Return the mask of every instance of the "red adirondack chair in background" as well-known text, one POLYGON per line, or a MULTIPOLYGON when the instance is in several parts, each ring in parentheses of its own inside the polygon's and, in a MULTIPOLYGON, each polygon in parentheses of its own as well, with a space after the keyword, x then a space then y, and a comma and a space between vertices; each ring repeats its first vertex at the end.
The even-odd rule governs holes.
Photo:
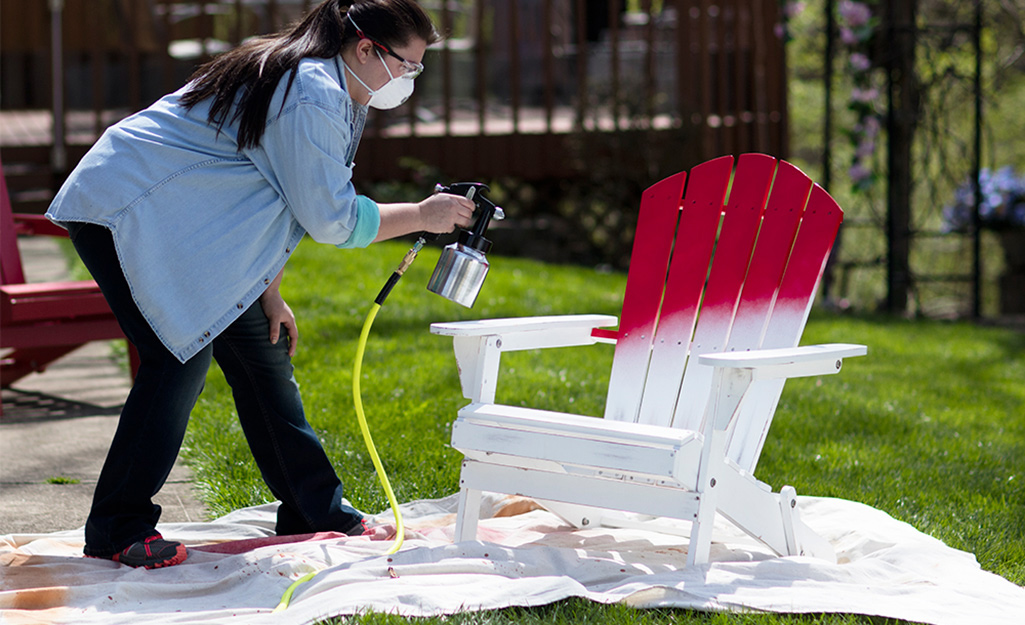
MULTIPOLYGON (((67 236, 67 232, 39 215, 13 214, 5 178, 0 163, 0 205, 0 313, 0 386, 5 388, 32 372, 42 372, 52 362, 91 341, 125 338, 115 318, 94 280, 25 283, 24 269, 17 243, 17 235, 67 236)), ((137 370, 138 355, 133 346, 128 344, 133 376, 137 370)))
POLYGON ((533 497, 577 526, 650 526, 656 516, 692 521, 690 526, 662 522, 659 529, 690 534, 688 565, 708 561, 714 516, 719 513, 782 556, 802 554, 834 559, 832 546, 799 520, 795 489, 786 485, 778 494, 752 476, 786 378, 837 373, 844 357, 865 355, 865 346, 841 344, 797 347, 843 214, 830 196, 794 166, 765 155, 747 153, 738 158, 721 157, 660 181, 643 194, 618 331, 615 316, 589 315, 490 320, 432 324, 432 332, 453 337, 463 393, 472 403, 460 410, 453 425, 452 446, 464 454, 456 539, 475 539, 482 490, 533 497), (495 404, 495 394, 502 351, 586 345, 608 341, 616 344, 604 419, 495 404))

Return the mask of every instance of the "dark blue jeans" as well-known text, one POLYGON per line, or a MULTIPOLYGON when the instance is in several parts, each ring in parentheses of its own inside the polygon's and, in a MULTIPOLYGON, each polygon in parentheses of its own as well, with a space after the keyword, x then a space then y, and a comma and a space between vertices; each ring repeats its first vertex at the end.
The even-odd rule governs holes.
POLYGON ((76 249, 99 286, 127 336, 139 351, 141 364, 121 416, 97 484, 85 532, 87 555, 107 557, 154 533, 161 509, 151 500, 165 482, 182 444, 189 416, 204 385, 211 358, 216 359, 230 385, 243 431, 262 475, 272 494, 280 501, 276 530, 279 535, 329 531, 350 532, 360 526, 361 514, 342 503, 343 488, 316 435, 307 422, 288 351, 287 339, 270 344, 268 321, 258 301, 203 350, 183 364, 165 348, 137 308, 120 267, 109 229, 91 224, 71 224, 70 233, 76 249))

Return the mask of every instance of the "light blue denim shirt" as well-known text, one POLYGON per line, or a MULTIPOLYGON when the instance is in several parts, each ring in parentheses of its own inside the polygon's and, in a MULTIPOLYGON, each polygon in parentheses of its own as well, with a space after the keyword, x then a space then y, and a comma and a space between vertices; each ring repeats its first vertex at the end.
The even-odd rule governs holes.
POLYGON ((165 346, 183 362, 203 348, 260 297, 307 232, 316 241, 343 247, 365 247, 376 237, 381 220, 376 203, 356 194, 351 181, 353 161, 367 111, 348 97, 340 59, 304 58, 289 92, 285 98, 288 74, 281 80, 269 108, 266 128, 258 148, 238 150, 236 124, 225 124, 220 133, 208 123, 209 99, 188 110, 178 103, 184 88, 108 129, 71 174, 52 203, 46 216, 56 223, 89 222, 110 228, 121 265, 138 307, 165 346))

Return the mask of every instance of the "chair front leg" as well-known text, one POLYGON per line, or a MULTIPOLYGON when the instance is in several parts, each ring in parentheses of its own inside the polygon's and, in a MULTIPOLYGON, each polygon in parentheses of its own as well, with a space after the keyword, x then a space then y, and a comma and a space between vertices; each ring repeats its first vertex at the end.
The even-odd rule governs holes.
POLYGON ((464 487, 460 489, 455 531, 455 541, 459 542, 476 540, 476 534, 480 512, 481 498, 482 494, 480 490, 464 487))

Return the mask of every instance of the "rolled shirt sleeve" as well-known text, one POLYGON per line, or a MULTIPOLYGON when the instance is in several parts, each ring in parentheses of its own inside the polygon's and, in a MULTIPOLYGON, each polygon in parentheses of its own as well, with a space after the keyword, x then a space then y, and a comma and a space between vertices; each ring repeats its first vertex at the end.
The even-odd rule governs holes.
POLYGON ((378 206, 368 198, 359 199, 352 183, 352 166, 346 161, 353 139, 353 114, 348 96, 328 74, 328 67, 322 64, 303 64, 286 98, 281 87, 270 105, 267 125, 259 147, 251 150, 251 157, 280 195, 297 221, 315 241, 348 248, 365 246, 376 238, 379 222, 378 206))
POLYGON ((366 196, 359 195, 357 199, 357 215, 356 226, 349 238, 345 243, 337 245, 341 248, 346 249, 353 248, 364 248, 376 239, 380 225, 380 214, 378 204, 366 196))

